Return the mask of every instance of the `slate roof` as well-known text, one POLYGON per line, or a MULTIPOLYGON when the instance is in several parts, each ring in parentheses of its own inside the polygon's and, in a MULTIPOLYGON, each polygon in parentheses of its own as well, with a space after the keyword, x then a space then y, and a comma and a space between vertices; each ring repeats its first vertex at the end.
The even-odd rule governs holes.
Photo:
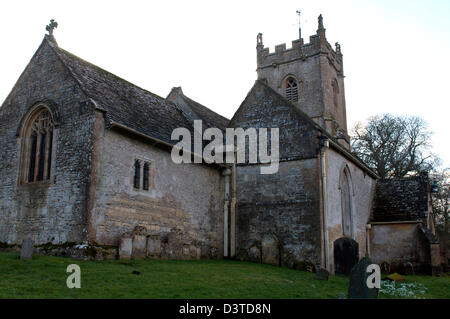
POLYGON ((406 178, 390 179, 381 179, 377 181, 374 205, 372 215, 372 221, 375 222, 413 221, 425 218, 428 211, 428 194, 429 184, 427 174, 406 178))
MULTIPOLYGON (((378 178, 377 174, 360 159, 340 144, 335 137, 330 134, 312 119, 298 106, 287 100, 284 96, 280 94, 271 87, 263 80, 256 80, 253 86, 240 106, 233 116, 228 125, 230 127, 236 127, 237 118, 239 118, 249 98, 259 89, 264 89, 265 93, 266 102, 267 104, 270 100, 269 96, 271 95, 275 98, 282 101, 285 106, 289 106, 289 111, 292 115, 293 120, 298 117, 311 125, 309 126, 315 128, 316 132, 320 132, 320 135, 327 138, 330 142, 330 146, 340 153, 371 176, 374 178, 378 178)), ((278 127, 286 129, 285 123, 281 123, 278 127)), ((239 122, 237 126, 241 126, 243 124, 239 122)), ((290 146, 285 145, 284 149, 290 146)), ((297 133, 297 130, 293 131, 297 133)), ((298 149, 296 146, 296 152, 298 149)))
POLYGON ((116 122, 141 133, 158 139, 171 144, 177 143, 171 140, 171 134, 174 129, 180 127, 184 127, 193 130, 191 123, 174 104, 157 95, 145 90, 66 51, 57 46, 55 42, 47 39, 49 43, 64 64, 78 82, 85 94, 95 102, 96 107, 106 112, 107 125, 116 122))
POLYGON ((220 129, 225 130, 230 121, 230 120, 213 111, 205 106, 191 99, 185 95, 180 87, 174 87, 171 91, 166 99, 178 105, 184 112, 187 117, 191 119, 192 122, 199 119, 203 121, 204 127, 215 127, 220 129))

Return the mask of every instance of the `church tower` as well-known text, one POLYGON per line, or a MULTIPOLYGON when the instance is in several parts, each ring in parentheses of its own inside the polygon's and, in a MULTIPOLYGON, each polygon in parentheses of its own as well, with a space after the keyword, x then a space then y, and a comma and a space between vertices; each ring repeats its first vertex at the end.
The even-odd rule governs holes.
POLYGON ((264 48, 261 32, 257 37, 257 75, 259 80, 264 80, 271 87, 297 106, 330 134, 335 137, 344 147, 349 148, 349 139, 347 131, 346 109, 344 87, 343 58, 338 42, 333 49, 326 39, 322 15, 318 19, 318 26, 317 33, 310 37, 310 42, 305 45, 299 31, 299 39, 292 41, 292 48, 286 50, 286 44, 277 45, 274 52, 269 52, 269 48, 264 48))

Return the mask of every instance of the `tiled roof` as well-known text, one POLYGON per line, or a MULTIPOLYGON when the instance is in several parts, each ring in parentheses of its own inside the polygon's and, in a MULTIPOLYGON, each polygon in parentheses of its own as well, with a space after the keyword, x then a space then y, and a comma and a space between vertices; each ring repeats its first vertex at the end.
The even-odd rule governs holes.
POLYGON ((417 176, 405 178, 391 179, 384 179, 378 180, 376 187, 376 191, 372 219, 373 222, 413 221, 426 217, 428 210, 428 176, 425 174, 417 176))
POLYGON ((174 129, 180 127, 185 127, 192 131, 192 124, 174 104, 159 96, 141 88, 123 79, 60 48, 53 41, 51 45, 63 63, 69 70, 87 96, 93 100, 98 108, 106 112, 106 119, 108 123, 116 122, 143 134, 150 136, 174 145, 177 141, 171 141, 171 134, 174 129))
POLYGON ((230 120, 222 116, 203 105, 191 99, 185 95, 180 86, 172 89, 167 98, 170 101, 178 105, 182 109, 185 114, 192 122, 192 124, 194 120, 202 120, 205 128, 215 127, 220 129, 225 130, 230 120))

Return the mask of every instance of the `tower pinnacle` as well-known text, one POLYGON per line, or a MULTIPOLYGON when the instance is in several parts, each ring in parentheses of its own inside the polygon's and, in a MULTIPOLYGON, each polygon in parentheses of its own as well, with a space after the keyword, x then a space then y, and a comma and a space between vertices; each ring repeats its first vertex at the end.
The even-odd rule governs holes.
POLYGON ((324 29, 323 22, 323 18, 321 13, 318 18, 318 30, 322 30, 324 29))
POLYGON ((326 41, 325 30, 323 23, 323 18, 321 13, 318 18, 318 27, 317 34, 320 38, 320 41, 321 45, 325 45, 326 41))
POLYGON ((262 49, 263 45, 262 33, 258 33, 257 38, 257 47, 261 47, 262 49))

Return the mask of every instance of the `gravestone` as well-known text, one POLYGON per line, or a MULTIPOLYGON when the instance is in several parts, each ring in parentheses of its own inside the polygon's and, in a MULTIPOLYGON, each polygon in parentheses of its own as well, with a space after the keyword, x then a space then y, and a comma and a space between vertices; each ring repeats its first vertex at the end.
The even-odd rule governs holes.
POLYGON ((146 257, 146 251, 147 237, 144 235, 133 235, 132 240, 132 258, 135 259, 141 259, 146 257))
POLYGON ((348 291, 348 299, 377 299, 379 290, 378 288, 369 288, 367 285, 367 279, 371 273, 367 272, 367 267, 372 264, 370 259, 367 255, 359 261, 352 269, 350 275, 350 279, 348 291))
POLYGON ((342 237, 334 242, 334 257, 335 275, 349 275, 352 268, 358 263, 359 257, 359 244, 354 240, 350 238, 346 237, 342 237))
POLYGON ((328 281, 329 275, 329 273, 326 269, 322 268, 321 268, 316 271, 316 279, 328 281))
POLYGON ((191 258, 197 258, 197 247, 195 245, 191 244, 189 247, 190 253, 191 258))
POLYGON ((159 257, 161 254, 161 240, 159 236, 157 235, 149 235, 151 236, 147 236, 147 255, 150 257, 159 257))
POLYGON ((403 270, 405 275, 413 275, 415 274, 413 264, 410 262, 407 262, 403 263, 403 270))
POLYGON ((261 261, 261 254, 260 249, 256 246, 252 246, 248 251, 248 260, 254 262, 256 262, 260 263, 261 261))
POLYGON ((129 259, 131 258, 132 250, 132 238, 127 236, 124 236, 120 238, 119 249, 119 259, 129 259))
POLYGON ((27 237, 23 242, 22 244, 20 258, 22 260, 27 260, 32 259, 33 253, 33 243, 31 239, 32 238, 27 237))
POLYGON ((273 235, 265 235, 261 242, 262 252, 262 263, 267 264, 276 265, 277 267, 280 263, 279 252, 280 252, 278 239, 273 235))

